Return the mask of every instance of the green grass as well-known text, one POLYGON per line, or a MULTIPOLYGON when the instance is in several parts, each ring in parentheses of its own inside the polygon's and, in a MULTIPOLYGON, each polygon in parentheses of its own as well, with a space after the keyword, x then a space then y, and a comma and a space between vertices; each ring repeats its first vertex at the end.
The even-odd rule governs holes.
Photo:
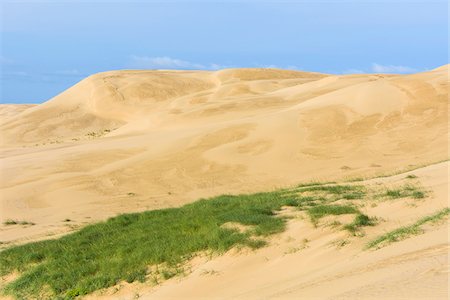
POLYGON ((358 214, 355 218, 353 222, 344 226, 344 230, 345 229, 354 234, 362 227, 369 226, 374 226, 375 224, 375 220, 372 218, 371 218, 364 214, 358 214))
POLYGON ((44 298, 46 294, 51 298, 68 298, 89 293, 99 289, 113 286, 123 279, 130 282, 150 278, 169 278, 179 270, 183 263, 197 253, 206 251, 223 252, 237 245, 259 248, 265 244, 264 237, 284 231, 286 219, 278 217, 273 213, 283 206, 297 204, 275 192, 249 195, 230 196, 226 195, 199 201, 182 207, 148 211, 143 213, 122 215, 101 223, 90 225, 77 232, 58 239, 32 243, 7 249, 0 253, 0 274, 5 275, 17 270, 22 275, 4 288, 4 292, 20 298, 29 298, 33 295, 38 298, 44 298), (242 233, 237 230, 221 227, 226 222, 236 222, 246 225, 251 225, 251 230, 242 233), (147 267, 156 265, 166 266, 159 269, 157 275, 147 267))
POLYGON ((327 184, 336 184, 336 182, 334 181, 329 181, 325 182, 321 181, 310 181, 312 182, 303 183, 296 185, 297 188, 306 187, 315 186, 319 186, 327 184))
POLYGON ((319 191, 337 195, 342 195, 350 192, 354 192, 363 193, 365 189, 364 186, 358 185, 316 185, 312 186, 301 187, 297 190, 300 192, 306 192, 310 191, 317 192, 319 191))
POLYGON ((10 219, 7 220, 2 224, 7 225, 14 225, 18 224, 18 221, 10 219))
POLYGON ((415 223, 411 225, 398 228, 383 235, 375 239, 368 243, 366 247, 369 248, 380 247, 387 244, 401 240, 405 239, 410 236, 419 234, 423 232, 421 225, 430 222, 437 222, 445 217, 450 214, 450 208, 445 208, 432 215, 423 218, 419 220, 415 223))
POLYGON ((315 184, 311 185, 296 186, 297 188, 286 191, 285 192, 292 196, 295 195, 299 195, 304 198, 307 197, 312 197, 310 196, 304 196, 303 193, 314 194, 313 198, 317 204, 318 203, 332 202, 340 199, 353 200, 361 199, 365 197, 367 193, 367 189, 361 185, 339 185, 326 183, 322 185, 315 184), (325 194, 327 197, 323 197, 325 194))
POLYGON ((325 216, 330 215, 331 215, 354 214, 359 212, 355 207, 346 205, 317 205, 319 206, 314 206, 308 209, 308 213, 311 219, 312 223, 316 225, 319 219, 325 216))
POLYGON ((425 191, 420 187, 416 185, 408 184, 392 189, 388 189, 380 196, 383 196, 392 199, 405 198, 410 197, 416 199, 421 199, 426 197, 426 191, 425 191))

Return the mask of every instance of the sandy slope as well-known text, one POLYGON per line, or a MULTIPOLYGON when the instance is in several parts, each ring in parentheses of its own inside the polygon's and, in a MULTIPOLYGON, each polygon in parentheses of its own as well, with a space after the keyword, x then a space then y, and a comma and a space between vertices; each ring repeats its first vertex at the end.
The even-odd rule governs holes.
POLYGON ((0 104, 0 115, 2 122, 4 122, 10 118, 26 110, 35 106, 37 106, 34 104, 0 104))
POLYGON ((140 299, 405 299, 447 299, 449 292, 449 220, 424 226, 425 233, 386 246, 376 250, 364 250, 365 244, 384 233, 415 222, 424 216, 428 216, 449 206, 448 199, 450 162, 444 162, 390 177, 373 179, 362 183, 371 188, 383 186, 397 186, 412 182, 405 176, 413 174, 418 177, 413 182, 419 182, 428 190, 430 196, 423 200, 406 199, 371 201, 361 208, 367 215, 378 218, 379 224, 364 229, 366 235, 357 237, 328 225, 334 220, 349 221, 348 216, 332 217, 326 220, 322 220, 316 229, 307 218, 301 218, 302 212, 287 210, 283 213, 296 217, 289 221, 287 231, 272 238, 268 247, 253 251, 231 251, 223 256, 211 258, 205 257, 196 258, 191 264, 192 272, 184 277, 174 278, 157 286, 147 283, 141 284, 137 283, 129 284, 124 282, 106 291, 97 292, 84 299, 135 299, 138 294, 140 299))
MULTIPOLYGON (((173 280, 148 292, 141 292, 143 299, 381 299, 447 299, 449 292, 449 268, 448 253, 449 249, 449 222, 427 227, 425 234, 402 241, 374 251, 362 250, 366 243, 382 233, 414 222, 418 219, 448 206, 449 168, 450 164, 446 162, 410 172, 419 177, 422 184, 433 191, 432 198, 423 201, 399 200, 380 203, 377 207, 365 206, 363 212, 383 220, 379 225, 366 230, 366 237, 349 237, 348 233, 338 231, 325 227, 314 228, 308 220, 295 219, 291 221, 288 231, 273 240, 271 247, 245 255, 235 255, 231 254, 198 264, 193 274, 180 280, 173 280), (337 247, 335 242, 344 240, 349 243, 341 247, 337 247), (302 250, 304 237, 311 241, 302 250), (212 269, 216 272, 204 274, 212 269)), ((369 181, 372 185, 397 184, 405 180, 406 173, 397 176, 369 181)))
POLYGON ((336 76, 312 73, 266 69, 231 69, 214 72, 198 71, 114 71, 92 75, 46 103, 25 109, 3 106, 0 124, 1 140, 1 221, 13 219, 35 222, 35 226, 0 226, 2 242, 17 242, 65 232, 80 224, 108 217, 118 213, 179 205, 203 197, 217 194, 264 190, 314 179, 335 178, 373 174, 448 158, 448 65, 432 71, 411 75, 358 75, 336 76), (62 222, 67 218, 74 222, 62 222))

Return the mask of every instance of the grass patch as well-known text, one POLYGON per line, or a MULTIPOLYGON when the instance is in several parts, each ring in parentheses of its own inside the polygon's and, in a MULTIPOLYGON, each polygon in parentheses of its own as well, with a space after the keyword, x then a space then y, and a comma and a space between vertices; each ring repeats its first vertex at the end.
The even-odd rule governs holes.
POLYGON ((317 225, 319 219, 325 216, 330 215, 331 215, 354 214, 359 212, 355 207, 346 205, 317 205, 319 206, 314 206, 308 209, 308 213, 310 217, 313 224, 317 225))
POLYGON ((356 234, 361 227, 370 226, 374 226, 375 224, 375 220, 372 218, 371 218, 364 214, 358 214, 355 218, 353 222, 344 226, 344 230, 345 229, 354 234, 356 234))
POLYGON ((340 195, 351 192, 358 192, 363 193, 364 189, 364 186, 358 185, 315 185, 313 186, 308 186, 298 189, 299 192, 306 192, 310 191, 315 192, 321 191, 319 192, 325 192, 331 194, 338 194, 340 195))
POLYGON ((397 188, 388 189, 383 193, 379 196, 381 196, 392 199, 405 198, 410 197, 416 199, 421 199, 426 197, 427 193, 420 187, 415 185, 407 184, 397 188))
POLYGON ((368 243, 366 247, 369 248, 380 247, 387 244, 401 240, 405 239, 410 236, 419 234, 423 232, 421 225, 430 222, 437 222, 445 217, 450 214, 450 208, 445 208, 432 215, 422 218, 415 223, 411 225, 398 228, 383 235, 375 239, 368 243))
POLYGON ((36 297, 41 298, 69 298, 90 293, 96 290, 112 286, 123 280, 130 282, 147 278, 154 278, 155 282, 172 277, 184 262, 200 251, 223 252, 234 246, 246 246, 252 248, 256 248, 266 245, 263 237, 284 231, 286 219, 276 216, 274 212, 280 210, 282 206, 298 204, 290 201, 276 192, 241 195, 236 196, 226 195, 199 201, 182 207, 157 210, 133 214, 125 214, 97 224, 90 225, 77 232, 55 240, 42 241, 6 249, 0 253, 0 274, 4 275, 16 271, 20 272, 20 276, 4 288, 4 292, 20 298, 36 297), (252 226, 251 230, 244 232, 221 226, 229 221, 252 226), (167 267, 155 274, 149 266, 166 265, 167 267))
POLYGON ((321 182, 319 181, 311 181, 311 182, 299 184, 295 186, 298 188, 307 187, 316 186, 320 186, 328 184, 336 184, 336 182, 334 181, 321 182))
MULTIPOLYGON (((331 202, 327 200, 335 201, 340 199, 353 200, 365 198, 367 191, 365 187, 361 185, 339 185, 335 184, 331 185, 327 183, 323 185, 317 185, 319 184, 301 186, 289 191, 290 195, 298 194, 303 195, 303 193, 311 193, 315 194, 315 200, 318 200, 318 202, 331 202), (323 197, 318 197, 318 195, 327 195, 328 200, 323 197)), ((308 196, 302 196, 303 198, 308 196)))

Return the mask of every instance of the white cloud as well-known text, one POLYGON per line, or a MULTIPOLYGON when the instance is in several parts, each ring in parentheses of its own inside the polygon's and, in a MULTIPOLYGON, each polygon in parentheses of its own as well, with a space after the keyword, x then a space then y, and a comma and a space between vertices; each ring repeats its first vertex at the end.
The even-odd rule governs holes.
POLYGON ((211 64, 209 69, 212 70, 217 70, 226 68, 230 68, 230 66, 222 66, 224 65, 214 64, 215 63, 211 64))
POLYGON ((366 73, 362 70, 358 69, 349 69, 344 71, 343 70, 342 74, 361 74, 366 73))
POLYGON ((413 73, 418 71, 419 70, 409 67, 405 66, 387 65, 382 65, 375 63, 373 63, 372 66, 372 71, 376 73, 413 73))
POLYGON ((276 65, 272 64, 267 64, 269 65, 263 64, 257 64, 257 67, 260 68, 278 69, 280 69, 280 67, 276 65))
POLYGON ((272 64, 256 64, 255 66, 258 68, 263 68, 276 69, 293 70, 301 70, 301 68, 297 66, 293 65, 284 66, 272 64))
POLYGON ((134 68, 157 69, 190 69, 213 70, 217 70, 225 67, 217 64, 211 64, 207 65, 173 58, 167 56, 157 57, 137 56, 133 55, 130 59, 130 66, 134 68))
MULTIPOLYGON (((226 65, 222 65, 214 63, 207 64, 203 64, 184 60, 173 58, 166 56, 155 57, 143 56, 131 55, 128 65, 131 68, 154 69, 168 69, 207 70, 218 70, 228 68, 235 68, 238 66, 226 65)), ((272 64, 258 64, 254 63, 252 67, 261 68, 271 68, 293 70, 300 70, 301 68, 297 66, 293 65, 283 66, 272 64)))

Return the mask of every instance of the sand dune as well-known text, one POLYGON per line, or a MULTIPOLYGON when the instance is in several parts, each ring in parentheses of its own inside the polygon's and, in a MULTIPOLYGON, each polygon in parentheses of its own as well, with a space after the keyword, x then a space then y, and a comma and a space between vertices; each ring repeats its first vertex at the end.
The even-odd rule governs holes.
POLYGON ((1 228, 3 242, 16 242, 71 230, 61 221, 69 217, 79 225, 125 212, 175 206, 211 195, 265 190, 309 180, 367 176, 448 158, 448 65, 431 71, 410 75, 335 75, 268 69, 231 69, 214 72, 200 71, 113 71, 92 75, 45 103, 34 106, 1 106, 1 221, 8 219, 28 220, 37 224, 27 228, 1 228))
MULTIPOLYGON (((355 75, 332 75, 271 69, 230 69, 218 71, 113 71, 92 75, 41 105, 0 105, 1 154, 0 221, 1 247, 53 237, 75 230, 80 226, 121 213, 176 206, 204 197, 225 193, 253 192, 288 186, 306 181, 365 177, 417 167, 448 158, 448 103, 449 65, 426 72, 409 75, 361 74, 355 75), (34 226, 7 226, 2 223, 8 219, 33 222, 34 226)), ((447 228, 442 226, 425 234, 378 251, 361 254, 363 238, 340 250, 327 246, 340 235, 335 232, 311 230, 311 224, 294 222, 281 237, 276 237, 270 247, 245 255, 228 254, 212 261, 194 263, 194 273, 180 283, 173 279, 157 289, 138 289, 145 297, 154 299, 188 297, 247 299, 315 297, 330 298, 376 298, 379 293, 395 299, 426 296, 431 286, 435 288, 438 298, 446 295, 444 280, 449 279, 441 266, 447 264, 446 253, 448 249, 447 228), (306 237, 314 241, 309 248, 290 255, 284 254, 291 244, 306 237), (204 276, 204 269, 220 270, 218 276, 204 276)), ((417 171, 423 184, 434 191, 435 196, 418 209, 399 202, 368 209, 370 213, 388 218, 388 222, 367 235, 372 236, 381 229, 389 230, 447 205, 448 181, 448 163, 441 163, 417 171)), ((136 286, 109 297, 130 298, 136 286)), ((395 182, 398 178, 394 176, 383 181, 395 182)))

